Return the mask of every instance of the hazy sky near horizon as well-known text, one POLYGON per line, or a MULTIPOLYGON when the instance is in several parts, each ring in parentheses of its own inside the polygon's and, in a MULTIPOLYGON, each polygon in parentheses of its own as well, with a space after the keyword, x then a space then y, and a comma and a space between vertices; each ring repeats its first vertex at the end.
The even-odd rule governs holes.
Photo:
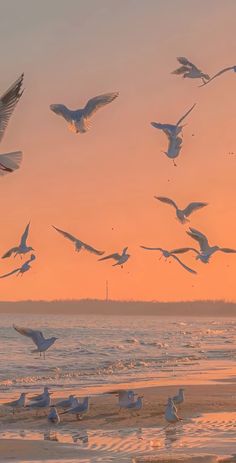
MULTIPOLYGON (((69 0, 31 1, 2 0, 1 5, 0 32, 1 67, 0 94, 21 74, 25 73, 25 91, 13 115, 1 144, 0 153, 21 149, 24 153, 24 159, 20 170, 1 179, 1 224, 0 255, 18 242, 27 222, 31 220, 30 244, 36 249, 37 260, 32 264, 32 270, 19 279, 14 276, 0 281, 0 300, 15 300, 20 299, 103 298, 105 293, 105 281, 109 279, 110 297, 117 299, 171 300, 192 299, 236 299, 236 256, 216 253, 208 266, 196 262, 193 255, 183 255, 183 261, 199 272, 197 276, 189 274, 174 262, 170 264, 158 259, 160 254, 142 251, 139 244, 169 248, 195 244, 185 233, 186 227, 178 223, 171 208, 154 200, 153 195, 168 196, 184 207, 190 201, 207 201, 210 205, 192 215, 191 225, 208 235, 210 243, 236 248, 236 129, 236 74, 229 72, 204 88, 198 88, 198 81, 183 78, 170 74, 177 66, 176 56, 186 56, 207 73, 213 74, 224 67, 236 64, 236 45, 235 30, 236 2, 232 0, 69 0), (62 103, 71 108, 81 108, 90 97, 112 91, 119 91, 121 96, 94 116, 91 130, 82 136, 68 132, 65 121, 48 110, 51 103, 62 103), (194 103, 198 103, 185 126, 183 147, 176 166, 161 152, 166 146, 165 135, 149 126, 151 121, 174 122, 194 103), (128 246, 131 258, 123 270, 112 266, 112 262, 97 262, 97 257, 84 252, 75 253, 72 244, 54 231, 51 224, 67 231, 95 247, 110 253, 128 246)), ((0 271, 2 275, 22 264, 19 258, 1 261, 0 271)))

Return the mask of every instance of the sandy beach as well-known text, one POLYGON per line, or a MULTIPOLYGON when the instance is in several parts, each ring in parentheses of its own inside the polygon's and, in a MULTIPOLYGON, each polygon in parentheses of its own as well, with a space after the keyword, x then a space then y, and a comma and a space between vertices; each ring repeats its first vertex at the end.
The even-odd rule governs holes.
POLYGON ((114 461, 149 460, 164 462, 171 461, 202 462, 213 462, 218 461, 227 455, 232 456, 235 448, 236 420, 236 414, 232 408, 232 400, 235 404, 235 381, 231 377, 231 381, 214 384, 199 385, 189 384, 185 386, 186 394, 186 401, 179 409, 179 415, 183 418, 183 422, 165 429, 164 410, 167 397, 172 396, 176 393, 176 385, 137 389, 138 393, 144 396, 144 406, 138 417, 125 410, 119 414, 115 395, 103 393, 91 397, 91 404, 89 412, 82 421, 77 421, 72 415, 63 415, 61 423, 57 426, 49 426, 44 413, 37 417, 35 411, 24 410, 17 412, 13 415, 5 407, 1 407, 0 444, 0 461, 67 461, 71 460, 82 461, 96 461, 99 457, 108 462, 111 457, 114 461), (225 434, 226 440, 222 439, 225 434))

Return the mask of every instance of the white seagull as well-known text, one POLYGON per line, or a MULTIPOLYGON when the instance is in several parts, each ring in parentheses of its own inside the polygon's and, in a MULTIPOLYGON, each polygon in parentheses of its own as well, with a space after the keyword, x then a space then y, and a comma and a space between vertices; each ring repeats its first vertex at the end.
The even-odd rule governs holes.
POLYGON ((60 417, 55 406, 51 406, 50 409, 50 411, 48 415, 48 421, 53 424, 59 424, 60 422, 60 417))
POLYGON ((123 268, 123 264, 130 258, 130 255, 127 253, 128 247, 125 247, 122 252, 121 254, 117 253, 114 253, 99 259, 97 260, 102 261, 109 259, 113 259, 117 262, 112 266, 116 266, 118 265, 122 267, 120 268, 123 268))
POLYGON ((75 414, 77 419, 82 419, 82 416, 88 412, 89 410, 89 397, 85 397, 83 401, 83 402, 80 403, 80 402, 76 405, 63 412, 62 415, 67 414, 75 414))
POLYGON ((78 252, 82 250, 83 249, 87 251, 97 255, 101 255, 104 254, 104 251, 100 251, 96 249, 82 241, 70 234, 54 226, 52 226, 55 230, 71 241, 75 244, 75 251, 78 252))
POLYGON ((30 263, 37 258, 34 256, 36 255, 32 254, 31 255, 30 259, 23 263, 22 266, 6 274, 0 276, 0 278, 5 278, 14 274, 17 273, 17 276, 21 275, 22 277, 23 275, 23 274, 31 269, 31 267, 30 263))
POLYGON ((177 165, 174 160, 175 158, 179 156, 182 146, 183 139, 181 137, 177 136, 172 136, 168 134, 167 134, 169 142, 168 144, 167 151, 162 152, 167 155, 166 156, 173 160, 173 161, 174 166, 178 166, 177 165))
POLYGON ((217 77, 218 77, 226 72, 233 70, 236 74, 236 67, 235 65, 233 66, 227 67, 223 69, 210 78, 209 80, 200 85, 200 87, 204 86, 209 83, 217 77))
POLYGON ((183 403, 184 403, 185 398, 184 395, 184 389, 182 388, 180 388, 178 394, 172 398, 172 400, 175 405, 179 405, 183 403))
POLYGON ((193 274, 196 274, 197 272, 186 265, 174 254, 174 251, 177 253, 177 250, 171 251, 169 251, 159 247, 153 247, 139 246, 142 248, 146 250, 159 251, 161 252, 163 257, 167 260, 168 258, 172 258, 178 262, 184 269, 193 274))
POLYGON ((172 251, 175 254, 179 254, 191 251, 195 252, 197 254, 196 259, 202 260, 200 261, 204 263, 209 263, 210 258, 215 252, 220 251, 226 253, 236 253, 235 249, 219 247, 220 246, 210 246, 207 238, 204 234, 199 231, 195 229, 190 227, 188 232, 187 233, 190 237, 197 241, 200 247, 200 251, 194 248, 190 247, 176 249, 172 251))
POLYGON ((34 250, 31 246, 27 246, 27 240, 29 232, 30 223, 28 223, 21 238, 21 240, 19 246, 14 247, 8 250, 2 257, 3 258, 9 258, 13 253, 15 258, 18 255, 22 256, 22 255, 34 250))
MULTIPOLYGON (((22 335, 29 337, 34 343, 37 347, 37 349, 31 351, 32 353, 39 352, 41 357, 42 352, 44 355, 44 359, 45 357, 45 353, 55 342, 58 338, 56 337, 52 337, 47 339, 45 338, 44 337, 42 332, 37 330, 32 330, 34 329, 20 327, 13 325, 13 327, 16 331, 22 335)), ((44 394, 44 398, 45 398, 45 394, 46 396, 50 393, 44 394)))
POLYGON ((174 403, 172 398, 168 398, 168 402, 167 402, 166 406, 172 407, 172 409, 173 409, 175 413, 177 413, 177 409, 175 405, 175 403, 174 403))
POLYGON ((45 398, 49 393, 49 388, 46 386, 45 386, 43 391, 44 392, 40 394, 32 397, 30 399, 33 401, 39 401, 45 398))
POLYGON ((19 398, 17 400, 5 403, 4 402, 4 406, 9 407, 11 407, 13 410, 13 415, 16 409, 25 408, 26 404, 26 393, 21 393, 19 398))
POLYGON ((176 211, 176 215, 178 220, 183 224, 189 221, 187 218, 190 215, 195 211, 200 209, 208 205, 208 203, 202 202, 192 202, 188 204, 189 205, 184 208, 186 209, 179 209, 177 205, 173 200, 166 197, 154 196, 154 198, 162 202, 170 205, 174 207, 176 211))
POLYGON ((69 129, 75 133, 84 133, 88 131, 90 124, 90 118, 94 115, 97 110, 110 103, 116 98, 118 97, 119 93, 117 92, 109 93, 97 96, 89 100, 84 108, 76 110, 72 110, 68 109, 65 105, 61 104, 51 104, 50 109, 55 113, 63 117, 67 121, 69 129))
POLYGON ((28 408, 33 409, 39 410, 43 409, 48 408, 51 406, 51 400, 50 393, 49 393, 44 397, 45 398, 29 405, 28 408))
POLYGON ((174 408, 172 404, 172 400, 170 403, 168 400, 168 403, 166 407, 165 413, 165 417, 166 421, 170 424, 174 424, 182 420, 177 414, 177 413, 174 408))
MULTIPOLYGON (((0 101, 0 141, 2 140, 10 118, 23 92, 22 87, 24 75, 22 74, 5 93, 1 96, 0 101)), ((19 168, 23 157, 21 150, 16 152, 6 153, 0 155, 0 175, 4 175, 10 173, 19 168)))
POLYGON ((177 122, 176 124, 166 124, 154 122, 151 122, 151 125, 155 128, 162 130, 167 136, 176 137, 180 134, 182 133, 183 125, 180 125, 183 121, 194 108, 196 105, 195 103, 177 122))
POLYGON ((183 78, 202 79, 203 83, 204 83, 210 79, 210 76, 202 71, 198 68, 186 58, 184 57, 177 57, 178 62, 182 65, 178 68, 176 70, 172 72, 172 74, 181 75, 182 75, 183 78))

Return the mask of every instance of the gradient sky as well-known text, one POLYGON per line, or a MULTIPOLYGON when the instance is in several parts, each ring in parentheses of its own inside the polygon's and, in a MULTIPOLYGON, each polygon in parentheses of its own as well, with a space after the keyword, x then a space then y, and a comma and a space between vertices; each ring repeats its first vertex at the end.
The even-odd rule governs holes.
MULTIPOLYGON (((208 266, 197 262, 192 255, 183 255, 183 260, 198 271, 198 276, 190 275, 174 262, 170 264, 158 260, 159 255, 140 250, 138 245, 173 247, 192 245, 193 241, 185 233, 186 227, 178 223, 171 208, 154 200, 153 195, 171 196, 181 207, 193 200, 208 201, 210 206, 192 215, 191 225, 207 234, 211 243, 236 248, 236 104, 236 74, 226 74, 205 88, 198 88, 198 82, 170 74, 177 66, 176 56, 186 56, 206 72, 213 74, 223 67, 236 64, 236 47, 235 30, 236 0, 66 0, 35 1, 29 0, 2 0, 1 5, 0 32, 0 50, 1 62, 0 91, 4 92, 21 73, 25 71, 25 92, 14 113, 2 142, 0 152, 23 150, 24 159, 20 170, 1 179, 1 208, 0 253, 17 244, 27 222, 31 220, 30 244, 36 249, 37 259, 23 278, 10 277, 0 281, 0 300, 82 298, 103 298, 105 293, 105 281, 109 279, 110 297, 115 299, 174 300, 206 298, 236 300, 236 256, 217 253, 208 266), (120 91, 120 97, 95 115, 91 130, 82 136, 68 132, 65 122, 49 110, 50 103, 63 103, 72 108, 82 107, 90 97, 112 91, 120 91), (184 141, 177 168, 161 151, 167 146, 165 136, 150 126, 150 121, 175 122, 195 101, 198 105, 192 113, 184 130, 184 141), (97 262, 96 256, 83 252, 75 254, 72 244, 54 231, 51 224, 68 231, 99 249, 109 252, 118 251, 127 246, 132 257, 123 270, 112 266, 110 262, 97 262)), ((1 262, 0 270, 2 274, 18 266, 20 258, 1 262)))

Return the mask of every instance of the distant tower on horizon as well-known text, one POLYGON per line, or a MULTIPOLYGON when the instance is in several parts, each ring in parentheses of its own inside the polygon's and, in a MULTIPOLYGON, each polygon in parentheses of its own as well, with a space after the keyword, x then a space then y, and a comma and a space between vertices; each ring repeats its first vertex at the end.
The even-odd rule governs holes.
POLYGON ((106 298, 105 296, 106 303, 109 299, 109 287, 108 280, 106 280, 106 298))

